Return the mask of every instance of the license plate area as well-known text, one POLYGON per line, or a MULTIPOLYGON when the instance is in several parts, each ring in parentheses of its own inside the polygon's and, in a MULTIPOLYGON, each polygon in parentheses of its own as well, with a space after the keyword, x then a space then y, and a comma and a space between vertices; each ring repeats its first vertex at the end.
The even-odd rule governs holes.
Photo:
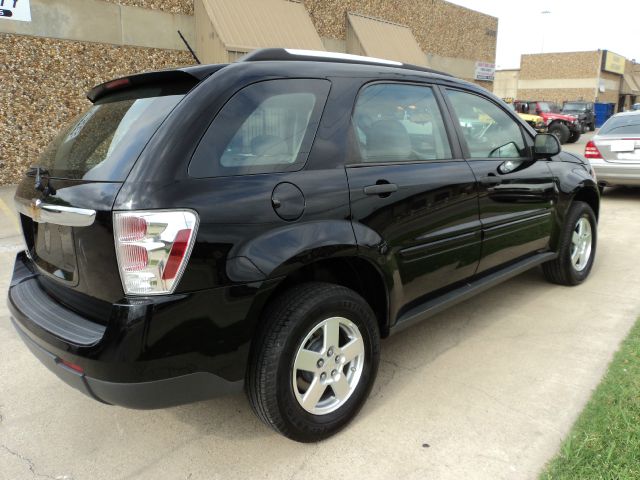
POLYGON ((634 152, 636 144, 635 140, 620 140, 611 142, 611 152, 634 152))
POLYGON ((34 262, 42 272, 70 285, 73 286, 78 285, 76 256, 74 239, 72 227, 48 223, 39 223, 33 222, 33 248, 31 255, 34 262))

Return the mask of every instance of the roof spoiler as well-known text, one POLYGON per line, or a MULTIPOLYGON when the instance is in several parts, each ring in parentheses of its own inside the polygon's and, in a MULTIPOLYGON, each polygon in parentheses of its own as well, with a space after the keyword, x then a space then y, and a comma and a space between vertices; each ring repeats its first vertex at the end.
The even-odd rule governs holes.
POLYGON ((176 83, 182 83, 195 85, 212 74, 224 67, 226 65, 199 65, 173 70, 155 71, 123 77, 97 85, 87 92, 87 98, 93 103, 110 94, 118 91, 145 86, 153 84, 176 83))
POLYGON ((265 61, 307 61, 372 65, 393 67, 430 73, 451 77, 451 75, 447 73, 412 64, 408 64, 392 60, 334 52, 279 48, 262 48, 249 53, 238 60, 240 62, 265 61))

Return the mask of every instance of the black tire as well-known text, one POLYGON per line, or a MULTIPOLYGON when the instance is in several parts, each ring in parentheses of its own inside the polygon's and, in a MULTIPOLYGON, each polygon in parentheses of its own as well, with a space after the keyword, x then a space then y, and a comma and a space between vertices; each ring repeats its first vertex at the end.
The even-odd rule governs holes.
POLYGON ((595 128, 595 123, 591 123, 589 126, 589 130, 593 132, 594 130, 595 132, 596 126, 595 128))
POLYGON ((597 223, 595 215, 590 206, 584 202, 576 201, 571 205, 561 232, 559 239, 558 257, 554 260, 546 263, 542 265, 545 276, 550 282, 562 285, 573 286, 580 284, 587 278, 592 268, 596 252, 597 238, 597 223), (579 220, 584 218, 589 222, 591 229, 591 248, 588 260, 582 269, 578 270, 572 261, 571 255, 573 247, 572 241, 573 235, 579 220))
POLYGON ((548 129, 548 133, 556 136, 561 144, 565 144, 569 138, 571 132, 567 126, 559 122, 555 122, 550 125, 548 129))
POLYGON ((581 131, 576 131, 578 130, 571 132, 569 138, 567 139, 567 143, 574 143, 578 141, 580 139, 581 135, 581 131))
MULTIPOLYGON (((376 317, 367 302, 355 292, 339 285, 317 282, 308 282, 287 290, 267 308, 251 354, 245 382, 245 390, 253 410, 262 421, 288 438, 301 442, 316 442, 335 434, 352 420, 364 403, 373 385, 378 370, 380 334, 376 317), (333 317, 343 317, 355 324, 364 343, 364 356, 358 380, 350 394, 336 410, 322 414, 313 414, 306 410, 297 399, 293 383, 294 363, 297 353, 303 342, 323 321, 333 317)), ((339 360, 325 350, 326 362, 339 360)), ((346 364, 343 374, 348 375, 352 364, 346 364)), ((336 395, 333 391, 323 387, 325 394, 336 395)), ((318 372, 308 374, 315 378, 318 372)))

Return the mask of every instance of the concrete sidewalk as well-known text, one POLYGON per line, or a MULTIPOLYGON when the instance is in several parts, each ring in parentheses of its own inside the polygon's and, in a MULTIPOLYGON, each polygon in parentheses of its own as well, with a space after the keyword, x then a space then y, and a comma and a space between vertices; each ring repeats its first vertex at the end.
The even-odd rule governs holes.
MULTIPOLYGON (((609 190, 603 201, 597 257, 591 278, 581 287, 569 288, 547 284, 539 270, 531 271, 383 342, 381 370, 370 399, 356 420, 342 434, 316 445, 295 444, 271 432, 258 421, 241 395, 158 411, 135 411, 99 404, 70 389, 39 364, 14 333, 6 307, 0 307, 0 479, 58 478, 63 479, 245 479, 252 478, 295 479, 533 479, 556 450, 603 374, 610 359, 640 312, 640 249, 634 247, 640 235, 640 190, 609 190)), ((15 224, 3 209, 0 213, 0 292, 6 292, 14 253, 20 243, 15 224)), ((2 190, 0 196, 9 205, 10 192, 2 190)))

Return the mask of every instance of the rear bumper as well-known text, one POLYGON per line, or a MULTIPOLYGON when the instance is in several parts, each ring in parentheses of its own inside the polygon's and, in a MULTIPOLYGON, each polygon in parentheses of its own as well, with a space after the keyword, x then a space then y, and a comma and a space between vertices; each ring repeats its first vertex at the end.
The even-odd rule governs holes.
POLYGON ((629 164, 610 162, 600 159, 589 159, 590 163, 596 174, 599 185, 625 185, 636 186, 640 185, 640 164, 629 164))
POLYGON ((150 409, 163 408, 203 400, 217 396, 242 391, 243 381, 230 382, 210 373, 200 372, 147 382, 133 382, 127 383, 111 382, 94 378, 73 369, 64 364, 62 359, 44 349, 31 339, 23 329, 13 319, 13 324, 23 341, 34 355, 51 371, 70 386, 90 397, 103 403, 138 409, 150 409))
POLYGON ((8 297, 8 304, 14 326, 27 346, 42 363, 65 382, 85 394, 101 402, 133 408, 158 408, 198 401, 242 389, 251 338, 255 325, 249 312, 255 301, 257 287, 232 287, 168 296, 125 299, 111 306, 109 319, 89 319, 63 304, 41 285, 41 280, 24 254, 20 253, 17 257, 8 297))

